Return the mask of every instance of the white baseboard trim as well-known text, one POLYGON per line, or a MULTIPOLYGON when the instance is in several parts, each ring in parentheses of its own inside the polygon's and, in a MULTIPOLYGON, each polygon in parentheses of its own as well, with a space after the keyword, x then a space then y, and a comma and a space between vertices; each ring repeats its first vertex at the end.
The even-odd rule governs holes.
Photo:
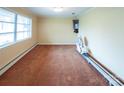
POLYGON ((102 73, 100 74, 104 76, 103 77, 107 80, 108 80, 110 86, 123 86, 124 84, 121 82, 114 76, 105 69, 99 64, 95 62, 92 58, 88 57, 89 56, 82 55, 85 60, 87 60, 87 62, 91 64, 99 73, 102 73))
POLYGON ((33 45, 33 46, 28 49, 26 49, 26 50, 22 52, 13 59, 7 64, 1 68, 0 69, 0 76, 4 73, 11 67, 19 60, 24 56, 35 47, 38 45, 36 44, 33 45))
POLYGON ((74 43, 38 43, 38 45, 77 45, 74 43))

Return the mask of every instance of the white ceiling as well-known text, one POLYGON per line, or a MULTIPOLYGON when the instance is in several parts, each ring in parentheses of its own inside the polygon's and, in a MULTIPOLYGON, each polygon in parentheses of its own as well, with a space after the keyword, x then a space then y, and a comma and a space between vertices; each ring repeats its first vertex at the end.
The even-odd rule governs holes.
POLYGON ((27 7, 25 8, 38 16, 54 17, 64 17, 62 18, 69 17, 73 17, 72 12, 74 12, 76 16, 80 14, 81 13, 85 12, 89 9, 91 8, 89 7, 63 7, 63 11, 61 12, 56 12, 52 9, 55 7, 27 7))

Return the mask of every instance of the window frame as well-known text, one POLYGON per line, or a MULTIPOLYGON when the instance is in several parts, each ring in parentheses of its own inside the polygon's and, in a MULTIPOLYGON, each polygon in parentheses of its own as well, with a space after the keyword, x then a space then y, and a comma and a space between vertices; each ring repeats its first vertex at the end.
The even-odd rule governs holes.
MULTIPOLYGON (((0 6, 0 8, 15 14, 14 21, 15 22, 9 22, 3 21, 4 23, 13 23, 14 25, 14 32, 10 32, 0 33, 1 34, 8 34, 13 33, 13 40, 14 38, 13 42, 7 43, 0 46, 0 49, 2 49, 12 45, 14 45, 21 42, 25 41, 32 38, 32 18, 25 15, 23 15, 10 9, 6 8, 1 8, 0 6), (17 24, 18 26, 17 20, 17 16, 21 16, 26 18, 29 19, 30 23, 27 25, 31 26, 29 28, 30 31, 29 32, 30 33, 28 37, 18 40, 17 39, 17 32, 18 34, 17 29, 17 24)), ((28 32, 29 31, 22 31, 24 32, 28 32)), ((1 22, 2 22, 2 21, 1 21, 1 22)))

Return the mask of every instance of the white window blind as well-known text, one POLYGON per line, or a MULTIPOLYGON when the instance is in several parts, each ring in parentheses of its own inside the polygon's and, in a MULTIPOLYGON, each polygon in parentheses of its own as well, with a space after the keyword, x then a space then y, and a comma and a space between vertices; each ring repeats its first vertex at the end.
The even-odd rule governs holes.
POLYGON ((0 48, 15 42, 18 41, 32 37, 31 36, 31 26, 32 22, 31 22, 32 20, 30 18, 26 17, 23 16, 7 10, 2 8, 0 8, 0 48))

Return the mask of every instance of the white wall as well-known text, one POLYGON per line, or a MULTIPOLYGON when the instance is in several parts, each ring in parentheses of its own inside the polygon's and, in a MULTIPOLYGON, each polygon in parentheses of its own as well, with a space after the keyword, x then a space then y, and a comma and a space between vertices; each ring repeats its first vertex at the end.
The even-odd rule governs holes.
POLYGON ((122 79, 124 80, 124 8, 96 8, 83 15, 81 15, 80 18, 80 32, 82 32, 85 37, 86 35, 89 45, 89 47, 94 57, 98 60, 109 69, 122 79))
POLYGON ((37 43, 37 20, 36 16, 33 15, 27 11, 23 10, 25 9, 17 8, 8 8, 10 9, 25 16, 31 17, 32 19, 32 38, 22 41, 7 47, 0 49, 0 68, 1 68, 11 61, 13 59, 18 55, 32 46, 37 43))
POLYGON ((75 43, 76 35, 73 31, 72 18, 50 18, 46 17, 48 18, 39 18, 38 21, 39 21, 38 24, 38 40, 39 44, 73 44, 75 43))

